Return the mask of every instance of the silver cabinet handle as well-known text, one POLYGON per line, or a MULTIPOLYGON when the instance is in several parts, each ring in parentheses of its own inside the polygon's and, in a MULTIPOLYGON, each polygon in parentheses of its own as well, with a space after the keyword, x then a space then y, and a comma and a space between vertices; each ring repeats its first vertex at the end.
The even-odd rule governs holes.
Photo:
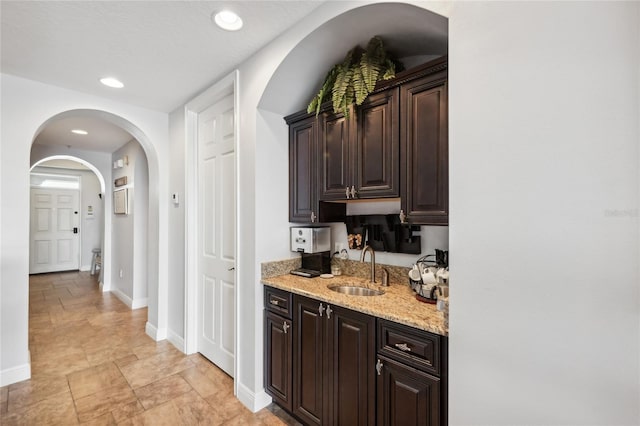
POLYGON ((346 198, 349 199, 350 197, 350 188, 347 186, 345 190, 346 198))
POLYGON ((411 348, 405 343, 397 343, 396 342, 395 347, 402 351, 407 352, 411 352, 411 348))
POLYGON ((383 365, 380 359, 378 359, 375 367, 377 372, 377 375, 381 375, 383 365))
POLYGON ((310 219, 311 217, 311 222, 314 223, 317 217, 313 211, 311 213, 310 219))
POLYGON ((333 312, 331 308, 330 309, 330 305, 328 305, 326 309, 327 318, 330 319, 331 317, 331 313, 333 312))
POLYGON ((322 317, 325 309, 322 303, 320 303, 319 308, 319 313, 320 317, 322 317))
POLYGON ((285 334, 287 334, 287 330, 291 327, 285 322, 283 324, 283 330, 285 334))
POLYGON ((270 304, 277 306, 279 306, 279 301, 274 299, 272 299, 271 301, 270 299, 270 304))
POLYGON ((353 199, 357 198, 357 192, 355 188, 356 187, 352 185, 351 190, 351 198, 353 199))

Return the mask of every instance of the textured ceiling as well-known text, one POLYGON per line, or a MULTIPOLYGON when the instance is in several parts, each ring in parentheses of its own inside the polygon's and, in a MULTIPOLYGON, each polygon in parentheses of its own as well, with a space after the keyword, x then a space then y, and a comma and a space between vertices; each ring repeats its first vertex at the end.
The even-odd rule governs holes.
POLYGON ((1 1, 1 54, 0 71, 10 74, 165 112, 169 112, 178 107, 228 73, 259 49, 322 3, 318 1, 94 1, 1 1), (245 24, 242 30, 235 32, 223 31, 211 23, 210 15, 224 8, 234 10, 241 16, 245 24), (102 86, 97 80, 106 75, 117 77, 124 82, 126 88, 117 90, 102 86))
POLYGON ((133 139, 132 135, 118 127, 100 118, 94 118, 83 115, 60 118, 52 121, 39 133, 34 142, 35 144, 60 146, 72 149, 106 152, 110 153, 115 151, 125 144, 133 139), (74 129, 81 129, 87 131, 88 135, 78 135, 70 132, 74 129))

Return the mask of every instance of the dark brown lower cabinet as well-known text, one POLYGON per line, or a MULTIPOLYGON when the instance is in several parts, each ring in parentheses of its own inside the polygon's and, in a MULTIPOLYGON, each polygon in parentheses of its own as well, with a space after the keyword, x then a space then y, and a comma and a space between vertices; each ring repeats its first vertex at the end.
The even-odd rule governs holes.
POLYGON ((323 302, 268 287, 265 294, 265 388, 274 401, 306 425, 336 425, 357 426, 376 425, 438 426, 447 424, 448 343, 447 338, 323 302))
POLYGON ((378 359, 380 373, 378 377, 377 392, 377 425, 382 426, 409 426, 413 425, 430 426, 440 426, 441 387, 439 378, 381 356, 378 359))
POLYGON ((330 358, 328 373, 329 399, 329 410, 332 415, 332 425, 373 425, 375 421, 375 367, 374 363, 375 355, 375 318, 368 315, 343 308, 330 306, 333 310, 331 317, 327 319, 329 328, 327 334, 330 340, 327 347, 330 358))
POLYGON ((324 315, 325 305, 318 301, 295 295, 294 300, 294 321, 295 325, 293 371, 293 414, 307 424, 323 425, 328 407, 324 404, 323 385, 325 368, 327 361, 327 356, 324 347, 326 325, 324 315))
POLYGON ((292 336, 291 321, 271 312, 266 312, 265 320, 267 360, 265 375, 266 381, 266 390, 281 407, 292 410, 292 336))
POLYGON ((294 296, 294 321, 296 328, 294 339, 294 347, 293 414, 307 424, 340 425, 375 425, 375 369, 374 365, 375 353, 375 318, 367 315, 300 296, 294 296))

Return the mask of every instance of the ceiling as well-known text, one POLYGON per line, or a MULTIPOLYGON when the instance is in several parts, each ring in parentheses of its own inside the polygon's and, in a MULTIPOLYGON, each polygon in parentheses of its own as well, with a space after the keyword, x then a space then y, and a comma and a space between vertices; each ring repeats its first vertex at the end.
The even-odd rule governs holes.
POLYGON ((35 144, 59 146, 75 149, 104 152, 110 153, 115 151, 125 144, 133 139, 133 136, 121 128, 102 119, 80 115, 78 116, 70 116, 53 120, 39 133, 34 142, 35 144), (88 135, 79 135, 70 132, 74 129, 79 129, 87 131, 88 135))
POLYGON ((165 112, 172 111, 227 74, 286 29, 319 6, 321 1, 22 1, 4 1, 0 2, 1 72, 165 112), (244 29, 234 32, 224 31, 211 23, 211 14, 224 8, 237 12, 244 21, 244 29), (122 89, 112 89, 101 85, 98 80, 106 75, 119 78, 126 86, 122 89))

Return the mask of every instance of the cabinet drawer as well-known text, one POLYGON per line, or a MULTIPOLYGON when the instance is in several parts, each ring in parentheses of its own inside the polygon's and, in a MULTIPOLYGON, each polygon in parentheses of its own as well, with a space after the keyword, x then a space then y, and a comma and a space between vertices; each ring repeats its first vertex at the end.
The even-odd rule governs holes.
POLYGON ((380 319, 378 321, 378 353, 379 353, 423 371, 439 376, 441 372, 441 337, 437 335, 410 327, 380 319))
POLYGON ((265 287, 265 309, 279 314, 289 319, 293 318, 291 309, 292 303, 292 294, 286 291, 269 287, 265 287))

